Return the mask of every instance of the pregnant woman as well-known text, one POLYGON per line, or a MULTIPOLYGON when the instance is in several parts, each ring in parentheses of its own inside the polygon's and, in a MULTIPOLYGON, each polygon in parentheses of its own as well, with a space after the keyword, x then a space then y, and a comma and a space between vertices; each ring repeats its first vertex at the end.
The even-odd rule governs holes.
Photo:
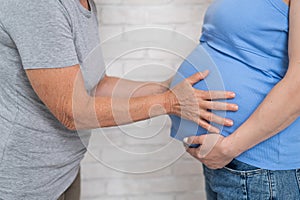
MULTIPOLYGON (((235 122, 234 126, 221 128, 221 134, 211 133, 184 139, 189 144, 200 144, 200 148, 189 148, 188 152, 204 164, 207 199, 230 200, 250 199, 257 200, 276 199, 283 200, 300 200, 300 156, 299 152, 300 146, 300 46, 300 0, 285 1, 281 0, 215 0, 208 9, 205 18, 201 43, 189 57, 190 62, 184 62, 179 71, 182 75, 187 76, 195 70, 193 59, 197 59, 197 55, 201 48, 205 49, 216 65, 225 89, 236 92, 235 102, 239 105, 238 113, 228 112, 226 116, 235 122)), ((178 131, 179 118, 172 117, 173 123, 172 133, 178 131)), ((204 129, 198 128, 198 134, 205 133, 204 129)), ((204 84, 197 84, 197 88, 206 88, 204 84)), ((189 130, 183 127, 179 130, 189 130)))

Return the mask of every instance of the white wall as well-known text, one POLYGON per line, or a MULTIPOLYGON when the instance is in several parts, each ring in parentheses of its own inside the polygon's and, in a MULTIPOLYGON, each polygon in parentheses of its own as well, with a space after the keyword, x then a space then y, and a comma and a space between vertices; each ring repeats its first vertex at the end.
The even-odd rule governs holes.
MULTIPOLYGON (((151 120, 117 128, 101 129, 94 131, 89 147, 89 152, 82 163, 82 200, 153 200, 182 200, 191 199, 204 200, 204 185, 201 164, 185 153, 182 144, 169 138, 170 123, 168 117, 162 116, 151 120)), ((103 53, 107 64, 120 55, 124 50, 137 50, 122 57, 108 67, 108 74, 115 76, 122 76, 127 78, 157 81, 166 79, 177 69, 182 61, 182 56, 186 56, 198 42, 200 35, 203 16, 210 0, 95 0, 98 9, 101 38, 103 42, 103 53), (153 44, 164 47, 164 50, 150 48, 153 44), (175 49, 179 55, 175 55, 167 51, 175 49), (137 31, 131 30, 140 29, 137 31)))

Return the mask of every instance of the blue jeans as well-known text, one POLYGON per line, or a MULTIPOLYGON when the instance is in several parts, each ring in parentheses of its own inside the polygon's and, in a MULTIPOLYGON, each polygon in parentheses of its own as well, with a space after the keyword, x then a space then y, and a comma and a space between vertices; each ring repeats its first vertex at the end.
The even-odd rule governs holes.
POLYGON ((261 169, 236 160, 234 160, 223 169, 215 170, 210 169, 204 166, 205 183, 207 198, 207 200, 300 200, 300 169, 294 170, 290 170, 276 171, 261 169))

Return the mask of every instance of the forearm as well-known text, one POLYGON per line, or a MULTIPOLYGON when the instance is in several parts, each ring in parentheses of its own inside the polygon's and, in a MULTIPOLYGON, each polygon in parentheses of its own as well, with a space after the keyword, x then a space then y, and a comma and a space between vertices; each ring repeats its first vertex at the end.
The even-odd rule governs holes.
POLYGON ((113 126, 122 125, 134 122, 147 119, 151 117, 167 114, 171 112, 170 101, 166 99, 166 93, 157 95, 143 97, 129 98, 120 98, 102 97, 98 97, 86 99, 84 103, 81 103, 74 107, 73 106, 74 118, 74 124, 76 129, 89 129, 103 127, 108 127, 113 126))
POLYGON ((170 80, 168 80, 164 82, 147 82, 133 81, 114 77, 110 77, 106 76, 98 85, 97 89, 96 90, 96 96, 117 97, 130 97, 128 96, 135 97, 146 96, 164 93, 168 90, 170 80))
POLYGON ((288 46, 289 54, 289 65, 288 70, 283 80, 276 85, 256 111, 254 113, 240 128, 227 138, 227 140, 237 155, 245 151, 259 143, 273 136, 289 126, 292 123, 299 117, 300 103, 300 44, 299 36, 300 30, 300 12, 299 14, 300 1, 296 0, 291 0, 290 3, 289 26, 289 42, 288 46))
POLYGON ((101 127, 105 127, 126 124, 138 121, 147 119, 161 115, 167 114, 170 112, 170 108, 169 104, 166 100, 165 94, 159 94, 161 95, 156 95, 143 97, 139 97, 127 99, 107 99, 106 101, 111 103, 105 103, 106 107, 103 104, 103 98, 97 99, 96 102, 96 108, 98 120, 100 123, 101 127))
POLYGON ((300 103, 300 94, 299 81, 295 74, 299 73, 295 71, 294 75, 291 73, 275 86, 265 99, 257 109, 244 124, 240 127, 232 134, 227 138, 229 145, 236 156, 258 144, 277 134, 286 128, 292 123, 299 117, 300 103))

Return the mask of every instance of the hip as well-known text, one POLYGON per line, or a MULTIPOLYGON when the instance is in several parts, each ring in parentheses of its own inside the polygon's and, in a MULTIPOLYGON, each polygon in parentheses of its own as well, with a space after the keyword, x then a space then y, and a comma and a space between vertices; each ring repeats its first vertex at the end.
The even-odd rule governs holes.
POLYGON ((210 200, 216 199, 221 200, 231 200, 235 199, 239 200, 246 199, 244 200, 253 199, 260 200, 273 199, 300 200, 300 189, 299 185, 300 181, 300 169, 286 170, 267 170, 250 165, 237 160, 234 160, 224 168, 217 170, 213 170, 204 166, 205 182, 206 185, 207 199, 210 200))

